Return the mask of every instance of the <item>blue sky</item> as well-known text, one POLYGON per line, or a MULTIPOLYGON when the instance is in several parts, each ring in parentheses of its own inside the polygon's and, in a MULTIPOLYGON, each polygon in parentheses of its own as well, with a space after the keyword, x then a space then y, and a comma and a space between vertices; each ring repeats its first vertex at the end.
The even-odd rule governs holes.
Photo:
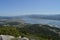
POLYGON ((60 14, 60 0, 0 0, 0 16, 12 16, 23 15, 36 14, 47 15, 60 14))

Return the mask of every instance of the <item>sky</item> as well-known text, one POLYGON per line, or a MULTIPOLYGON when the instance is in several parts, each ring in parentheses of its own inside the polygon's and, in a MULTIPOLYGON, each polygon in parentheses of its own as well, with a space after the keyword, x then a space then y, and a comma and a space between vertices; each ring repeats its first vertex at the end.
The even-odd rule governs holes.
POLYGON ((34 14, 47 15, 51 15, 60 14, 60 0, 0 0, 0 16, 11 16, 24 15, 29 15, 34 14))

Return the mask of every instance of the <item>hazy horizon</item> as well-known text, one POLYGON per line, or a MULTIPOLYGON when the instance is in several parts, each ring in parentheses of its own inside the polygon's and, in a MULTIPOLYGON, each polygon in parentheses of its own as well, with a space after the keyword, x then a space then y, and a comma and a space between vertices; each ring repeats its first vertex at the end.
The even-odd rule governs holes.
POLYGON ((53 15, 60 14, 60 0, 0 0, 0 16, 13 16, 26 15, 36 14, 39 15, 53 15))

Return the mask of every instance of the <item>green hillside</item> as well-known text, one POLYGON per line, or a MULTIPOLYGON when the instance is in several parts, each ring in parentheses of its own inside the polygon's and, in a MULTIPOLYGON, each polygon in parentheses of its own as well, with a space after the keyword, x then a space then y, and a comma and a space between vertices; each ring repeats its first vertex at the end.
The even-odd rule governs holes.
POLYGON ((26 24, 28 25, 23 25, 24 27, 19 26, 21 27, 19 27, 7 26, 0 27, 0 35, 11 35, 16 37, 21 36, 25 36, 31 39, 42 40, 49 40, 47 39, 51 40, 49 39, 54 40, 60 40, 60 35, 59 37, 60 33, 59 35, 60 29, 55 27, 51 27, 47 25, 34 24, 26 24))

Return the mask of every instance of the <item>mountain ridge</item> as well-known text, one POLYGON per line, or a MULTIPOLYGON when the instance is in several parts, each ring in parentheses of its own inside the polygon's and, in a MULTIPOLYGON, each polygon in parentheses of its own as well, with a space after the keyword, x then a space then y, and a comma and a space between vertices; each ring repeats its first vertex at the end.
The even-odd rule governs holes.
POLYGON ((9 16, 0 16, 0 19, 13 19, 16 18, 14 19, 19 18, 17 19, 24 18, 29 18, 40 19, 44 19, 55 20, 60 20, 60 14, 58 15, 27 15, 15 16, 7 17, 9 16))

